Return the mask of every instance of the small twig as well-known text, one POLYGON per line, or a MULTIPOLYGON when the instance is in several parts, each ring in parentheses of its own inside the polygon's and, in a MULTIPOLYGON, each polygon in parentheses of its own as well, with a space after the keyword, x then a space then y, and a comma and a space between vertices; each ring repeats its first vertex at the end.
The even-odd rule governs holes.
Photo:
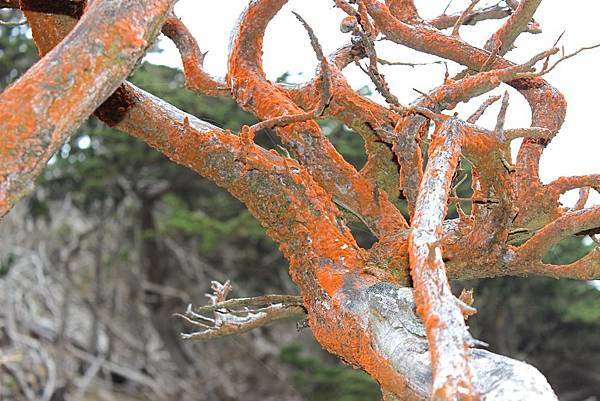
POLYGON ((579 194, 579 198, 575 205, 573 209, 576 210, 580 210, 584 208, 588 200, 590 193, 591 188, 589 187, 582 187, 584 188, 580 188, 579 194))
POLYGON ((566 55, 564 55, 559 59, 551 66, 542 73, 546 74, 552 71, 556 66, 562 62, 575 56, 584 51, 595 49, 599 47, 600 47, 600 43, 586 47, 582 47, 576 51, 570 54, 566 55))
POLYGON ((207 294, 211 304, 198 308, 194 311, 190 304, 184 314, 175 314, 174 316, 182 319, 188 323, 203 329, 189 334, 182 334, 182 339, 206 339, 226 336, 245 332, 255 328, 262 327, 278 320, 305 315, 305 311, 301 297, 289 295, 268 295, 257 297, 226 300, 227 295, 232 288, 228 280, 226 283, 212 282, 213 294, 207 294), (211 312, 215 315, 213 319, 201 314, 211 312))
MULTIPOLYGON (((575 56, 584 51, 595 49, 600 47, 600 43, 594 45, 583 47, 572 53, 565 55, 564 52, 564 47, 562 50, 563 55, 550 66, 548 66, 548 60, 549 56, 546 57, 546 61, 540 71, 534 72, 526 72, 517 74, 515 78, 532 78, 537 77, 548 74, 553 70, 561 63, 575 56)), ((558 48, 554 48, 552 54, 558 52, 558 48)))
POLYGON ((390 105, 400 108, 404 108, 400 103, 398 98, 393 94, 392 94, 384 75, 379 72, 378 65, 379 59, 377 55, 373 40, 368 34, 356 28, 355 33, 360 39, 362 43, 369 61, 369 65, 366 69, 360 64, 360 60, 356 57, 355 63, 361 70, 367 74, 375 86, 376 89, 390 105))
POLYGON ((506 115, 509 104, 509 94, 507 90, 504 94, 500 110, 498 114, 495 129, 495 131, 497 135, 502 136, 503 134, 506 115))
POLYGON ((488 108, 502 97, 499 95, 495 95, 487 98, 479 107, 467 120, 468 123, 475 124, 488 108))
POLYGON ((399 62, 392 62, 381 58, 377 58, 378 63, 382 65, 399 66, 408 66, 414 68, 417 66, 423 66, 437 64, 441 64, 444 62, 442 61, 425 62, 421 63, 399 62))
POLYGON ((6 21, 0 20, 0 26, 11 27, 15 27, 28 24, 26 18, 25 20, 19 21, 6 21))
POLYGON ((466 20, 473 9, 479 2, 481 0, 472 0, 469 6, 465 9, 456 22, 454 26, 451 34, 452 36, 459 37, 459 32, 460 28, 464 22, 466 20))
POLYGON ((287 295, 265 295, 263 296, 248 298, 231 299, 212 305, 208 305, 197 307, 194 311, 197 313, 204 313, 219 310, 224 310, 243 307, 250 307, 274 304, 297 305, 302 305, 303 303, 301 296, 287 295))
POLYGON ((427 93, 415 88, 412 88, 413 91, 425 97, 426 98, 434 105, 438 104, 439 103, 428 94, 427 93))
POLYGON ((448 201, 452 203, 465 202, 472 202, 476 204, 483 204, 481 205, 490 204, 499 204, 499 199, 491 198, 470 198, 451 196, 453 197, 449 197, 448 201))
POLYGON ((463 174, 461 178, 458 182, 453 185, 451 192, 453 196, 453 197, 458 198, 457 191, 458 188, 465 182, 468 177, 468 175, 467 174, 463 174))
POLYGON ((442 15, 446 15, 447 12, 449 8, 453 1, 454 0, 449 0, 449 1, 444 9, 442 13, 442 15))

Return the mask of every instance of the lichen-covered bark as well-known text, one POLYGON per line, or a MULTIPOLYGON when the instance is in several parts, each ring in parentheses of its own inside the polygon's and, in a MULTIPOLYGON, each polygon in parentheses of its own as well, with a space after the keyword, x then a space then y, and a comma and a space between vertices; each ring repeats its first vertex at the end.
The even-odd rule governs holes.
MULTIPOLYGON (((474 312, 451 295, 448 279, 530 274, 585 279, 600 279, 600 253, 597 249, 570 265, 553 266, 542 262, 548 250, 569 235, 600 231, 599 208, 586 208, 583 200, 573 211, 557 207, 559 195, 575 188, 600 188, 599 176, 565 177, 543 186, 537 176, 541 151, 562 125, 566 104, 561 94, 531 71, 536 64, 558 51, 551 48, 519 66, 501 57, 522 31, 536 31, 531 19, 540 0, 523 1, 511 12, 499 5, 423 22, 412 0, 386 0, 389 10, 378 0, 335 1, 350 16, 342 21, 342 30, 353 35, 353 43, 336 52, 327 63, 320 57, 322 71, 329 65, 331 98, 322 114, 348 124, 364 137, 369 161, 359 173, 347 163, 322 134, 311 113, 326 95, 324 72, 306 85, 291 87, 266 81, 261 65, 262 40, 267 24, 287 0, 252 0, 235 33, 226 80, 215 79, 202 70, 203 54, 183 23, 172 16, 162 31, 175 42, 183 58, 187 87, 206 94, 231 96, 263 121, 285 121, 276 130, 297 160, 258 147, 246 128, 238 136, 197 119, 125 82, 94 113, 107 124, 142 140, 175 161, 222 186, 243 202, 279 245, 290 263, 290 272, 301 291, 313 333, 324 348, 372 375, 382 386, 388 399, 556 400, 545 379, 532 367, 472 347, 462 315, 474 312), (376 57, 368 42, 380 31, 398 43, 463 64, 471 71, 446 81, 406 107, 378 105, 353 91, 342 74, 343 67, 368 55, 370 69, 376 57), (478 116, 493 102, 489 100, 468 120, 438 114, 497 87, 502 81, 511 84, 528 100, 533 116, 531 128, 503 129, 508 100, 505 96, 494 131, 476 126, 478 116), (473 164, 472 213, 453 220, 445 219, 452 179, 460 154, 473 164), (511 15, 490 41, 503 45, 490 51, 466 44, 456 35, 448 36, 435 29, 476 22, 511 15), (379 240, 370 251, 359 247, 347 227, 336 202, 361 217, 379 240), (430 119, 437 124, 424 173, 419 140, 424 138, 430 119), (526 137, 515 168, 507 159, 509 141, 517 137, 526 137), (508 245, 514 229, 533 231, 520 246, 508 245), (393 203, 404 195, 412 218, 410 226, 393 203), (412 290, 395 286, 409 284, 405 273, 411 268, 416 305, 425 325, 415 316, 412 290)), ((51 53, 2 96, 2 121, 0 187, 9 203, 39 171, 53 150, 119 84, 158 28, 171 2, 155 0, 143 2, 96 0, 81 23, 56 50, 49 52, 70 32, 84 9, 85 1, 20 0, 41 55, 51 53), (74 49, 82 50, 75 59, 67 58, 74 49), (16 100, 17 94, 25 94, 22 104, 16 100), (112 9, 106 4, 132 7, 112 9)), ((14 7, 15 1, 0 0, 0 6, 14 7)))
MULTIPOLYGON (((248 205, 251 211, 269 231, 269 235, 279 242, 286 256, 291 262, 291 274, 301 289, 309 315, 311 329, 324 347, 346 361, 367 371, 385 387, 405 400, 420 400, 428 398, 431 393, 431 371, 425 329, 415 314, 411 291, 381 282, 371 275, 362 272, 365 265, 364 252, 359 249, 341 222, 333 204, 300 165, 252 145, 245 145, 239 138, 186 114, 126 83, 117 94, 129 108, 115 127, 147 142, 171 158, 223 186, 248 205), (282 192, 280 182, 287 183, 282 192)), ((510 394, 511 399, 554 399, 552 392, 542 375, 530 366, 485 351, 471 350, 469 356, 474 371, 473 384, 484 400, 500 399, 499 394, 510 394)))
MULTIPOLYGON (((283 142, 311 172, 319 183, 361 216, 370 228, 379 236, 391 231, 406 227, 404 218, 388 199, 385 193, 379 193, 370 181, 363 178, 335 149, 314 121, 286 125, 277 130, 283 142)), ((260 0, 251 3, 245 11, 239 23, 233 42, 229 60, 228 80, 236 101, 243 107, 251 111, 261 119, 271 119, 286 115, 300 114, 302 110, 288 97, 266 79, 262 70, 262 41, 267 24, 288 0, 260 0)))
MULTIPOLYGON (((6 214, 12 205, 29 191, 34 180, 57 149, 89 114, 109 96, 129 73, 159 30, 162 21, 171 8, 175 0, 156 0, 141 2, 125 0, 116 1, 96 0, 74 31, 53 51, 48 54, 0 95, 0 130, 3 134, 0 138, 0 216, 6 214)), ((40 3, 21 0, 24 9, 34 8, 25 5, 40 3)))
POLYGON ((468 363, 467 352, 473 343, 465 325, 462 311, 450 288, 439 244, 443 233, 442 225, 447 211, 447 203, 451 186, 451 182, 459 160, 461 144, 461 127, 456 119, 451 118, 439 124, 431 142, 429 159, 416 202, 409 243, 410 264, 419 314, 423 317, 431 352, 434 376, 432 400, 474 400, 471 382, 472 371, 468 363))

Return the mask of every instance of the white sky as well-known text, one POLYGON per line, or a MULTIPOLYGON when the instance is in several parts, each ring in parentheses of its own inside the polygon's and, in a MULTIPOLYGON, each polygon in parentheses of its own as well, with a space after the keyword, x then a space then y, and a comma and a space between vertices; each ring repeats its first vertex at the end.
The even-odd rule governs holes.
MULTIPOLYGON (((585 52, 559 66, 545 77, 565 95, 569 105, 565 123, 561 131, 545 151, 541 165, 541 176, 544 183, 562 175, 580 175, 600 172, 600 128, 594 122, 597 117, 600 88, 600 49, 585 52)), ((340 32, 338 26, 344 14, 333 6, 333 0, 290 0, 269 26, 265 40, 264 67, 269 78, 274 79, 286 72, 293 74, 291 79, 296 82, 308 81, 313 75, 317 63, 305 31, 292 14, 292 10, 299 12, 314 29, 326 53, 330 53, 349 42, 350 37, 340 32)), ((600 2, 593 0, 573 0, 568 2, 545 0, 534 17, 541 25, 543 33, 538 35, 522 34, 516 42, 517 48, 506 56, 513 61, 522 62, 539 52, 550 48, 562 31, 567 30, 561 42, 568 52, 600 42, 600 25, 597 19, 600 14, 600 2)), ((226 0, 218 1, 180 0, 175 12, 186 24, 198 41, 202 50, 209 51, 205 61, 205 70, 216 76, 224 76, 226 69, 230 34, 238 18, 249 0, 226 0)), ((413 68, 400 66, 383 66, 379 69, 384 73, 393 93, 405 104, 415 99, 416 95, 412 88, 428 91, 443 82, 444 66, 435 64, 413 68)), ((439 60, 432 56, 421 54, 390 42, 378 42, 379 56, 391 61, 418 62, 439 60)), ((524 127, 530 125, 530 112, 526 103, 517 92, 511 89, 511 104, 507 119, 507 127, 524 127)), ((501 25, 503 21, 485 21, 474 27, 468 26, 461 27, 461 36, 470 43, 481 47, 490 35, 501 25)), ((160 43, 164 53, 147 57, 151 62, 177 67, 181 65, 177 51, 171 43, 163 38, 160 43)), ((448 1, 415 0, 416 5, 424 18, 437 17, 444 9, 448 1)), ((368 85, 376 93, 368 78, 354 65, 343 71, 351 85, 356 89, 368 85)), ((456 109, 464 119, 481 103, 475 100, 467 105, 461 105, 456 109)), ((482 118, 482 125, 492 127, 499 102, 482 118)), ((462 11, 471 0, 453 0, 449 12, 462 11)), ((574 192, 563 199, 568 205, 578 197, 574 192)), ((496 1, 482 0, 479 6, 494 5, 496 1)), ((451 73, 459 71, 459 65, 449 63, 451 73)), ((504 85, 494 93, 501 93, 509 87, 504 85)), ((599 203, 600 196, 596 195, 590 202, 599 203)), ((373 99, 381 101, 379 95, 374 94, 373 99)))

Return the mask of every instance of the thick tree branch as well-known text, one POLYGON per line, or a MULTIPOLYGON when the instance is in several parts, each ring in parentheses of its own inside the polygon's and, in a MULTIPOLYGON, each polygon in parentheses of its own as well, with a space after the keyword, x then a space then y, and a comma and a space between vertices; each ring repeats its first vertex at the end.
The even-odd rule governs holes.
POLYGON ((452 294, 447 277, 440 247, 442 224, 445 218, 452 177, 459 161, 461 145, 461 127, 453 117, 442 123, 437 123, 437 128, 431 144, 429 161, 422 180, 412 223, 412 231, 409 237, 409 250, 411 270, 415 290, 417 309, 424 321, 431 352, 433 372, 433 400, 470 400, 474 398, 471 380, 472 372, 468 362, 467 352, 473 341, 466 328, 459 302, 452 294))
POLYGON ((108 1, 96 0, 75 30, 56 49, 41 60, 17 81, 0 95, 0 131, 4 132, 0 145, 0 216, 6 214, 13 204, 30 190, 34 180, 57 149, 94 109, 106 99, 129 73, 159 29, 174 0, 153 0, 142 3, 129 0, 108 1), (89 49, 103 47, 103 52, 93 53, 89 49))

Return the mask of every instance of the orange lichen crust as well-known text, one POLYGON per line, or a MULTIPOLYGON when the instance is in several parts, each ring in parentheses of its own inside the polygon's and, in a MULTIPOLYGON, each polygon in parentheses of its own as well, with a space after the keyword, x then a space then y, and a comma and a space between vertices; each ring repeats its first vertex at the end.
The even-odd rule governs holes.
POLYGON ((472 389, 470 368, 467 359, 467 353, 472 341, 465 324, 459 301, 453 296, 448 281, 440 247, 440 243, 443 233, 442 225, 445 217, 452 178, 460 157, 462 126, 454 117, 438 122, 429 150, 429 161, 422 180, 412 222, 412 230, 408 240, 411 270, 418 312, 423 317, 431 351, 434 377, 432 395, 432 400, 475 400, 472 389))
MULTIPOLYGON (((472 341, 462 320, 474 311, 451 294, 448 279, 532 274, 583 279, 600 279, 600 253, 597 249, 572 264, 556 266, 543 262, 548 250, 569 235, 594 235, 600 232, 600 207, 584 207, 591 190, 600 190, 600 176, 564 177, 545 185, 538 178, 539 159, 546 144, 555 136, 564 119, 566 103, 561 94, 541 78, 555 49, 546 50, 519 66, 502 57, 520 33, 539 30, 532 17, 541 1, 531 0, 479 9, 470 7, 464 13, 422 21, 412 0, 377 0, 335 1, 347 15, 340 28, 353 37, 352 43, 325 59, 312 30, 307 28, 320 65, 316 79, 297 87, 269 83, 262 70, 261 59, 264 29, 287 0, 257 0, 250 3, 235 32, 226 81, 214 78, 202 71, 203 54, 182 21, 170 15, 162 31, 173 40, 181 53, 188 88, 205 94, 230 96, 262 121, 236 135, 194 118, 128 83, 122 84, 108 99, 159 27, 172 2, 163 1, 131 2, 131 8, 109 9, 106 1, 96 0, 73 33, 83 1, 21 0, 39 51, 43 56, 67 36, 64 42, 0 97, 4 107, 0 127, 6 134, 0 140, 0 211, 5 213, 37 174, 52 151, 97 105, 96 115, 108 124, 149 144, 168 157, 219 184, 243 202, 277 243, 290 263, 290 275, 299 286, 315 337, 326 349, 372 375, 388 393, 410 401, 425 397, 414 378, 399 368, 393 352, 383 349, 364 298, 370 289, 389 282, 415 286, 417 308, 425 323, 433 369, 432 399, 469 400, 478 397, 469 351, 472 341), (377 59, 373 43, 379 31, 394 42, 465 65, 467 70, 420 97, 407 107, 401 107, 383 79, 377 82, 391 105, 379 105, 352 90, 341 72, 346 65, 368 56, 370 77, 377 79, 377 59), (478 119, 498 97, 489 98, 466 120, 439 114, 499 86, 504 81, 519 91, 529 103, 533 114, 531 128, 504 129, 509 100, 505 95, 493 130, 477 126, 478 119), (362 135, 369 160, 360 172, 347 163, 322 133, 314 119, 320 116, 335 118, 362 135), (462 201, 450 193, 459 155, 472 163, 471 213, 449 221, 445 216, 448 202, 462 201), (459 39, 458 26, 510 16, 482 50, 459 39), (370 250, 360 249, 342 217, 340 206, 360 217, 379 240, 370 250), (257 146, 253 139, 256 130, 272 126, 296 158, 285 157, 257 146), (558 199, 563 192, 581 188, 581 199, 573 209, 559 207, 558 199), (119 54, 105 58, 89 55, 90 41, 99 41, 119 54), (424 172, 420 141, 425 140, 430 120, 436 123, 424 172), (510 140, 525 137, 514 167, 509 160, 510 140), (410 226, 395 204, 405 199, 409 212, 410 226), (94 80, 99 71, 111 73, 105 81, 94 80), (446 35, 436 29, 454 28, 455 35, 446 35), (41 122, 32 104, 48 116, 41 122), (61 66, 59 73, 47 64, 54 62, 61 66), (30 103, 25 110, 16 95, 30 103), (536 73, 535 65, 544 62, 543 68, 536 73)), ((0 5, 14 8, 16 3, 3 1, 0 5)))
MULTIPOLYGON (((319 126, 313 121, 292 124, 280 128, 276 131, 284 143, 323 187, 357 213, 378 236, 406 226, 404 218, 386 196, 379 196, 375 186, 359 174, 350 164, 346 162, 320 130, 319 126)), ((302 114, 302 110, 288 97, 266 79, 262 70, 262 44, 264 32, 268 23, 288 0, 260 0, 250 4, 241 20, 233 42, 229 60, 228 82, 238 103, 261 119, 271 119, 286 115, 302 114)))
POLYGON ((133 68, 158 30, 163 20, 172 7, 174 0, 155 0, 142 3, 124 0, 118 2, 97 0, 90 8, 75 29, 66 39, 0 95, 0 129, 3 133, 0 142, 0 216, 6 214, 14 202, 28 192, 34 179, 38 175, 52 155, 71 133, 99 105, 110 95, 133 68))

